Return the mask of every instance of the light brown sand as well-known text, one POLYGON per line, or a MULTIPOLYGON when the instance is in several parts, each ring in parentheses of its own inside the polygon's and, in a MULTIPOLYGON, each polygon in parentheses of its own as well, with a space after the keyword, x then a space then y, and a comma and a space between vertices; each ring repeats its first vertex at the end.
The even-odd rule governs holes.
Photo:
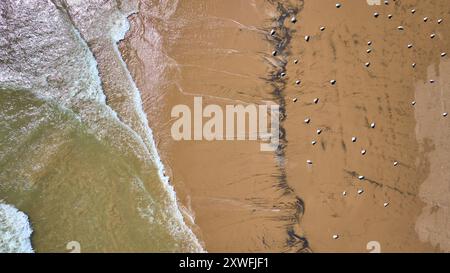
POLYGON ((279 179, 283 174, 276 162, 273 152, 260 152, 260 143, 256 141, 174 141, 170 134, 172 122, 170 112, 173 106, 179 104, 193 105, 194 95, 202 95, 204 104, 217 104, 225 108, 225 104, 260 103, 273 100, 273 89, 264 78, 273 69, 262 60, 272 52, 272 45, 265 41, 268 30, 259 28, 272 25, 271 18, 276 15, 276 7, 264 1, 235 0, 231 1, 180 1, 173 15, 163 12, 164 17, 155 16, 160 9, 171 10, 168 6, 146 6, 142 1, 140 14, 132 18, 133 26, 126 40, 122 45, 122 52, 142 94, 151 127, 154 131, 158 147, 181 203, 195 219, 197 233, 209 252, 226 251, 236 252, 247 251, 298 251, 304 248, 301 238, 296 237, 294 231, 300 211, 295 193, 283 187, 279 179), (161 34, 161 44, 155 43, 152 26, 161 34), (155 70, 165 69, 160 81, 155 83, 155 70), (162 47, 163 55, 157 53, 162 47))
MULTIPOLYGON (((423 98, 415 97, 415 83, 426 81, 428 65, 439 63, 440 53, 448 47, 447 35, 449 28, 436 23, 437 18, 444 16, 443 12, 449 4, 445 1, 399 1, 386 5, 369 7, 364 1, 340 1, 344 5, 339 10, 334 7, 335 1, 307 1, 297 24, 298 36, 292 43, 293 54, 302 60, 297 66, 289 64, 287 74, 302 78, 305 84, 300 88, 291 87, 287 92, 299 98, 300 103, 288 105, 288 119, 286 123, 289 145, 287 150, 288 168, 288 180, 305 202, 306 211, 301 224, 314 251, 366 251, 366 244, 370 241, 379 241, 383 252, 410 251, 434 251, 432 246, 419 240, 415 228, 417 219, 424 205, 418 195, 421 184, 430 172, 428 157, 424 152, 427 142, 415 139, 415 108, 411 104, 415 99, 420 106, 423 98), (307 126, 301 124, 301 120, 308 115, 313 121, 307 126), (316 163, 311 167, 306 167, 305 159, 311 159, 316 163), (312 35, 309 44, 300 38, 305 35, 312 35), (324 133, 319 136, 315 135, 316 128, 324 128, 324 133), (317 106, 311 103, 316 96, 321 99, 317 106), (332 86, 327 82, 332 79, 338 80, 336 86, 332 86), (314 147, 308 143, 315 138, 319 143, 314 147), (340 234, 339 240, 331 240, 333 234, 340 234), (405 26, 404 32, 396 30, 399 25, 405 26), (429 39, 432 32, 438 34, 436 39, 429 39), (321 33, 318 28, 323 25, 328 28, 321 33), (378 19, 371 16, 375 12, 381 13, 378 19), (357 180, 359 175, 365 175, 365 181, 357 180), (351 140, 353 135, 359 138, 355 144, 351 140), (370 128, 371 122, 376 122, 376 129, 370 128), (365 190, 361 196, 356 193, 359 189, 365 190), (368 150, 364 156, 359 152, 363 149, 368 150), (415 46, 411 50, 406 47, 411 43, 415 46), (427 15, 430 19, 426 24, 423 20, 427 15), (369 68, 364 67, 366 62, 372 63, 369 68), (394 168, 393 161, 398 161, 399 165, 394 168), (417 10, 414 15, 410 11, 413 7, 417 10), (365 51, 369 48, 373 48, 370 54, 365 51), (410 65, 417 62, 415 70, 410 65), (343 190, 347 192, 346 198, 342 194, 343 190), (392 13, 392 20, 386 17, 392 13), (372 47, 366 44, 372 40, 372 47), (385 202, 389 203, 388 207, 383 207, 385 202)), ((428 119, 438 121, 440 135, 448 135, 442 130, 447 124, 437 112, 442 111, 440 106, 438 111, 421 111, 428 119)), ((446 230, 447 224, 435 229, 442 231, 446 230)), ((438 188, 429 190, 441 195, 438 188)), ((445 173, 441 178, 448 176, 448 171, 441 170, 445 173)), ((426 243, 428 236, 421 236, 426 243)), ((448 182, 437 182, 448 186, 448 182)))
MULTIPOLYGON (((449 71, 444 64, 439 66, 441 51, 449 50, 447 21, 438 26, 436 18, 446 18, 447 1, 389 1, 390 5, 368 6, 365 1, 346 0, 338 10, 332 0, 310 1, 281 1, 285 7, 292 7, 292 13, 299 11, 297 24, 289 23, 289 16, 284 24, 292 38, 279 59, 288 61, 286 79, 272 84, 264 79, 278 70, 264 60, 269 58, 275 43, 265 35, 277 23, 272 20, 280 15, 276 1, 212 1, 180 1, 173 14, 162 12, 168 6, 140 4, 140 13, 132 18, 132 28, 121 49, 125 59, 142 94, 150 124, 155 133, 159 149, 181 203, 195 218, 195 230, 209 251, 298 251, 306 247, 298 237, 306 236, 312 251, 321 252, 337 251, 368 252, 366 246, 369 241, 379 241, 382 252, 415 251, 448 251, 448 180, 448 172, 442 162, 448 158, 446 139, 448 123, 440 114, 445 107, 444 82, 435 91, 427 91, 427 80, 435 73, 449 71), (272 153, 259 152, 259 142, 173 141, 170 135, 170 109, 177 104, 192 105, 194 94, 202 94, 205 104, 260 103, 264 101, 286 102, 286 118, 282 125, 286 129, 285 165, 277 163, 272 153), (436 97, 421 95, 425 92, 436 92, 440 99, 439 108, 432 111, 436 97), (304 200, 305 215, 300 218, 302 210, 298 197, 304 200), (272 94, 276 86, 282 90, 280 98, 272 94), (306 117, 312 118, 309 125, 302 123, 306 117), (320 137, 315 133, 318 128, 324 129, 320 137), (331 79, 337 80, 335 87, 328 84, 331 79), (308 43, 304 39, 305 34, 312 36, 308 43), (162 34, 159 41, 152 31, 162 34), (405 26, 405 31, 396 30, 399 25, 405 26), (315 97, 321 99, 317 105, 312 102, 315 97), (314 161, 311 167, 305 163, 308 159, 314 161), (366 180, 358 181, 358 175, 364 175, 366 180), (435 39, 428 38, 434 31, 437 35, 435 39), (300 86, 294 84, 297 79, 303 80, 300 86), (375 12, 381 13, 377 19, 371 15, 375 12), (299 65, 293 64, 293 59, 300 59, 299 65), (359 139, 352 144, 351 137, 355 136, 359 139), (368 150, 364 156, 359 152, 363 149, 368 150), (163 68, 165 74, 154 73, 163 68), (368 125, 376 121, 374 130, 368 125), (332 240, 336 233, 340 239, 332 240), (410 105, 416 99, 417 106, 410 105), (363 188, 364 194, 356 193, 363 188), (311 145, 312 139, 319 143, 311 145), (370 61, 370 67, 363 66, 370 61)), ((439 83, 443 75, 434 77, 439 83)))

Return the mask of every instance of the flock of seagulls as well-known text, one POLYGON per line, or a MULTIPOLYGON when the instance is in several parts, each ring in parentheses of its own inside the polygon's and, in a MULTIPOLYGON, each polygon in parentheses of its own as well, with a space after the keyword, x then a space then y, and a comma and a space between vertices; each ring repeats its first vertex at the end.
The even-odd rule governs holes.
MULTIPOLYGON (((308 117, 304 119, 304 124, 310 124, 312 119, 308 117)), ((364 189, 361 188, 357 190, 357 194, 361 196, 364 192, 364 189)), ((304 37, 304 41, 309 42, 311 38, 308 34, 304 37)), ((337 81, 333 79, 329 81, 330 85, 336 85, 337 81)), ((297 22, 297 18, 293 16, 290 21, 294 24, 297 22)), ((339 234, 335 234, 331 237, 335 240, 340 238, 339 234)), ((405 27, 401 25, 396 28, 400 31, 404 31, 405 27)), ((377 128, 376 127, 376 123, 372 122, 369 126, 373 129, 377 128)), ((350 139, 353 143, 357 142, 357 138, 358 137, 354 136, 350 139)), ((367 150, 362 148, 361 155, 367 155, 367 150)), ((357 178, 361 181, 365 179, 364 175, 359 175, 357 178)), ((372 15, 376 18, 380 17, 380 13, 376 12, 372 15)), ((442 24, 444 19, 440 18, 437 20, 437 24, 442 24)), ((313 101, 314 105, 319 103, 319 98, 315 98, 313 101)), ((312 165, 313 163, 311 159, 306 160, 307 165, 312 165)), ((409 50, 415 46, 411 43, 406 46, 409 50)), ((389 206, 389 202, 384 202, 382 206, 386 208, 389 206)), ((317 135, 319 135, 323 132, 320 128, 316 130, 317 135)), ((432 33, 429 38, 433 39, 436 37, 436 33, 432 33)), ((367 62, 363 65, 368 68, 372 64, 369 62, 367 62)), ((422 21, 427 22, 430 20, 429 17, 424 17, 422 21)), ((394 161, 393 166, 395 167, 399 165, 399 161, 394 161)), ((336 2, 336 8, 341 8, 342 4, 336 2)), ((319 31, 325 31, 327 27, 321 26, 319 31)), ((296 80, 295 82, 296 86, 301 84, 301 80, 296 80)), ((275 35, 276 31, 272 28, 270 35, 275 35)), ((366 50, 367 54, 370 54, 373 50, 370 48, 366 50)), ((448 54, 445 52, 441 52, 440 56, 444 57, 448 54)), ((390 19, 394 16, 392 14, 388 14, 386 18, 390 19)), ((368 41, 366 45, 370 46, 374 43, 372 41, 368 41)), ((272 56, 276 56, 278 52, 276 50, 272 52, 272 56)), ((448 117, 448 112, 445 112, 441 115, 444 117, 448 117)), ((311 143, 313 146, 317 144, 317 140, 313 140, 311 143)), ((342 194, 344 197, 348 195, 347 191, 343 191, 342 194)), ((296 59, 292 62, 295 64, 298 64, 300 60, 296 59)), ((285 77, 287 73, 282 72, 280 77, 285 77)), ((412 9, 410 13, 414 14, 416 13, 416 9, 412 9)), ((385 0, 383 4, 388 5, 389 1, 385 0)), ((298 99, 294 97, 293 101, 294 103, 298 101, 298 99)), ((411 67, 416 68, 416 63, 413 63, 411 67)), ((436 80, 430 79, 430 83, 434 83, 436 80)), ((416 105, 416 101, 414 101, 410 104, 416 105)))

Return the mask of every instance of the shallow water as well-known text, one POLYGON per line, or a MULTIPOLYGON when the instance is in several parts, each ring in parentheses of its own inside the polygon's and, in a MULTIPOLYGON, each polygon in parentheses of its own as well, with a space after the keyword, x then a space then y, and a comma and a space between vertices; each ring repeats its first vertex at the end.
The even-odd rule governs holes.
MULTIPOLYGON (((73 241, 80 242, 81 252, 126 251, 202 251, 201 247, 192 232, 185 224, 158 159, 146 120, 139 120, 139 97, 131 85, 107 85, 97 70, 98 65, 89 46, 90 24, 81 27, 70 14, 72 1, 5 1, 0 4, 0 48, 0 201, 13 205, 28 215, 33 231, 31 239, 33 248, 38 252, 65 252, 67 243, 73 241), (131 102, 121 108, 107 100, 104 93, 105 87, 109 93, 116 92, 116 96, 126 98, 131 102)), ((122 12, 122 6, 114 1, 106 5, 100 1, 90 2, 89 9, 79 10, 77 14, 92 18, 104 8, 114 9, 115 13, 103 13, 105 28, 112 44, 126 31, 126 13, 115 17, 107 17, 122 12)), ((129 77, 125 68, 117 73, 125 78, 129 77)), ((78 8, 78 1, 73 1, 73 9, 78 8)), ((0 241, 1 247, 9 242, 0 241)))

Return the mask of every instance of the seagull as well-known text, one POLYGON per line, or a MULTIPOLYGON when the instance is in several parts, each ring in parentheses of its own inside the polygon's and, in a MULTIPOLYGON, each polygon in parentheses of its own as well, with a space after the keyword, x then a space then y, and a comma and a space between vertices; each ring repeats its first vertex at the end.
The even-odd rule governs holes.
POLYGON ((414 69, 416 67, 416 63, 413 63, 412 66, 414 69))
POLYGON ((367 51, 367 53, 371 53, 372 50, 371 49, 367 49, 366 53, 367 51))
POLYGON ((271 36, 274 36, 276 32, 273 28, 270 33, 271 36))
POLYGON ((371 63, 370 62, 366 62, 365 65, 367 67, 369 67, 371 63))
POLYGON ((417 11, 414 9, 412 9, 411 12, 413 14, 417 11))
POLYGON ((447 117, 448 115, 447 111, 446 113, 445 111, 442 115, 444 116, 442 117, 447 117))
POLYGON ((341 6, 340 2, 339 4, 338 2, 336 5, 336 8, 340 8, 341 6))
POLYGON ((375 18, 378 18, 379 17, 379 13, 377 12, 376 12, 373 14, 375 18))
POLYGON ((331 237, 335 240, 339 239, 339 235, 336 234, 331 237))
POLYGON ((386 201, 383 205, 384 207, 388 207, 389 205, 388 201, 387 203, 386 201))
POLYGON ((398 26, 397 29, 400 30, 404 30, 404 27, 402 26, 398 26))
POLYGON ((295 61, 294 59, 294 64, 298 64, 299 61, 296 59, 295 61))
POLYGON ((362 175, 361 175, 359 176, 358 177, 359 180, 363 180, 366 178, 362 175))
POLYGON ((325 27, 323 25, 321 28, 320 26, 320 31, 324 31, 325 29, 325 27))
POLYGON ((313 101, 315 105, 316 104, 319 102, 319 98, 315 98, 313 101))
POLYGON ((311 143, 313 146, 317 144, 317 141, 313 140, 311 143))
POLYGON ((278 52, 276 50, 272 52, 272 56, 276 56, 278 52))
POLYGON ((430 35, 431 40, 432 39, 435 38, 436 34, 434 33, 430 35))
POLYGON ((372 41, 368 41, 367 43, 369 47, 370 46, 372 45, 372 41))
POLYGON ((297 100, 299 99, 295 98, 293 100, 294 103, 298 101, 297 100))
POLYGON ((333 85, 337 84, 336 83, 336 80, 330 80, 330 84, 333 85))
POLYGON ((322 130, 321 129, 317 129, 317 131, 316 131, 319 136, 322 132, 322 130))
POLYGON ((309 37, 308 35, 304 37, 304 38, 307 43, 310 39, 310 35, 309 37))
POLYGON ((294 15, 291 19, 292 24, 293 23, 296 23, 297 21, 296 17, 294 15))
POLYGON ((303 121, 307 124, 309 124, 311 120, 309 119, 311 118, 307 118, 303 121))
POLYGON ((388 19, 391 19, 392 18, 392 14, 389 14, 388 17, 388 19))
POLYGON ((366 155, 366 150, 364 148, 362 151, 361 149, 361 154, 364 155, 366 155))
POLYGON ((428 17, 424 17, 423 20, 425 22, 427 22, 429 18, 428 17))
POLYGON ((312 161, 311 160, 307 160, 306 162, 308 165, 312 165, 312 161))
POLYGON ((375 126, 377 125, 373 122, 374 123, 371 123, 370 127, 373 128, 377 127, 375 126))
POLYGON ((448 54, 444 52, 442 54, 441 52, 441 57, 444 57, 448 54))
POLYGON ((347 195, 347 192, 345 191, 343 191, 342 195, 345 196, 347 195))
POLYGON ((406 47, 411 48, 414 46, 412 44, 407 44, 409 45, 406 47))
POLYGON ((416 105, 416 101, 412 101, 412 103, 411 103, 413 106, 416 105))
POLYGON ((356 142, 357 140, 357 138, 356 137, 352 137, 351 141, 352 139, 352 142, 356 142))
POLYGON ((438 21, 438 24, 441 24, 443 21, 443 19, 438 19, 437 23, 438 21))
POLYGON ((394 161, 393 165, 396 166, 398 166, 399 163, 396 161, 394 161))
POLYGON ((300 79, 299 81, 298 79, 295 83, 298 85, 301 83, 300 79))
POLYGON ((363 189, 359 189, 357 193, 361 195, 363 192, 364 194, 364 190, 363 189))

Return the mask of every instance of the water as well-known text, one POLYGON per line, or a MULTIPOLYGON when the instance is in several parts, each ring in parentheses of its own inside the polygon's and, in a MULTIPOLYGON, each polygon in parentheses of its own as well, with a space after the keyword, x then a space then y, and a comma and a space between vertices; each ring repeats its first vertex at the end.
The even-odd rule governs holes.
POLYGON ((32 232, 32 230, 28 221, 28 217, 24 213, 19 211, 11 205, 4 204, 0 204, 0 252, 14 253, 15 252, 28 253, 32 253, 33 251, 30 240, 30 236, 32 232))
POLYGON ((5 217, 15 228, 27 232, 17 232, 17 236, 1 237, 2 245, 8 245, 16 241, 22 241, 31 234, 32 247, 1 250, 13 251, 64 252, 68 242, 79 241, 82 252, 127 251, 203 251, 199 242, 184 221, 176 202, 175 194, 169 184, 154 144, 151 131, 141 110, 139 93, 119 56, 113 55, 121 66, 116 66, 114 62, 109 66, 121 68, 111 72, 113 79, 106 79, 93 54, 101 50, 92 41, 99 37, 99 29, 110 29, 111 49, 118 54, 115 43, 122 38, 127 28, 126 17, 130 11, 120 2, 110 1, 106 14, 102 1, 93 1, 84 7, 80 1, 3 1, 0 5, 0 198, 27 214, 31 224, 29 230, 25 229, 26 215, 17 211, 0 215, 0 223, 5 222, 5 217), (90 23, 96 18, 102 19, 98 29, 91 30, 90 23), (78 17, 71 16, 75 10, 78 17))

